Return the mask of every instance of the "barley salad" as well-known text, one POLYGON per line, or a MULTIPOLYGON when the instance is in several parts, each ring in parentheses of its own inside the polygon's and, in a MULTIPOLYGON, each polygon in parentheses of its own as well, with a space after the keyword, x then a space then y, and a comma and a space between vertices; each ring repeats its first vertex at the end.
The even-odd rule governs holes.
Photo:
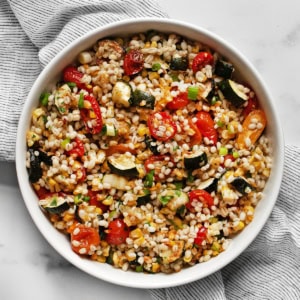
POLYGON ((130 269, 137 272, 162 273, 178 272, 183 268, 207 261, 225 251, 230 243, 230 239, 252 221, 256 205, 262 199, 262 192, 270 174, 272 165, 269 142, 264 132, 268 122, 250 83, 241 82, 235 74, 235 66, 219 53, 203 44, 172 33, 168 34, 154 31, 129 36, 111 37, 99 40, 93 47, 80 53, 73 65, 66 66, 55 88, 41 93, 39 106, 32 112, 31 124, 27 134, 27 164, 29 179, 39 199, 38 204, 54 226, 68 237, 72 250, 79 255, 103 263, 108 263, 125 271, 130 269))

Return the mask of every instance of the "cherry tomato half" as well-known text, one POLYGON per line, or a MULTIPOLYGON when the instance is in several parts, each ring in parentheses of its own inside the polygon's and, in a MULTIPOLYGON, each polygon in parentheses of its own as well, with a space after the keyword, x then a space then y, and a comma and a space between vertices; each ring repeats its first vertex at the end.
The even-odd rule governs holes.
POLYGON ((100 243, 100 238, 97 229, 83 225, 83 224, 78 223, 72 228, 71 235, 71 240, 72 250, 78 254, 87 254, 90 250, 92 245, 97 247, 100 243))
POLYGON ((214 127, 214 122, 212 118, 209 113, 204 111, 201 111, 196 114, 196 118, 197 118, 196 124, 201 133, 203 137, 207 137, 210 141, 212 141, 214 145, 216 144, 218 139, 218 135, 217 131, 214 127))
POLYGON ((228 154, 224 156, 224 163, 221 164, 222 167, 225 167, 225 163, 227 160, 234 161, 235 161, 235 159, 233 155, 232 154, 228 154))
POLYGON ((193 60, 192 65, 192 69, 194 73, 195 73, 200 70, 207 65, 212 65, 214 60, 212 54, 211 54, 208 52, 203 51, 198 53, 193 60))
POLYGON ((74 144, 72 149, 66 153, 68 153, 68 155, 71 155, 77 157, 81 157, 83 156, 85 152, 83 143, 77 136, 73 142, 73 144, 74 144))
POLYGON ((172 116, 170 115, 166 112, 153 112, 149 117, 147 122, 150 132, 151 136, 160 141, 167 141, 174 137, 174 136, 177 132, 177 127, 175 123, 172 119, 172 116))
POLYGON ((78 71, 76 67, 72 66, 67 66, 63 71, 63 80, 66 82, 72 82, 76 84, 79 89, 85 89, 90 92, 91 88, 87 87, 87 86, 83 81, 82 83, 82 79, 84 75, 82 72, 78 71))
POLYGON ((197 190, 193 190, 188 193, 189 198, 189 202, 186 205, 187 209, 192 212, 195 212, 195 209, 193 203, 195 201, 203 203, 205 206, 210 207, 213 205, 214 205, 214 200, 212 196, 207 191, 199 189, 195 189, 197 190))
POLYGON ((242 115, 243 113, 244 117, 248 116, 250 112, 258 108, 258 102, 256 98, 250 98, 249 97, 248 102, 247 106, 243 109, 242 115))
POLYGON ((100 132, 103 126, 103 124, 101 112, 99 105, 97 101, 93 96, 89 95, 85 95, 83 100, 89 101, 91 106, 88 110, 87 108, 80 109, 80 114, 83 121, 88 132, 92 134, 96 134, 100 132))
POLYGON ((129 230, 127 226, 122 219, 114 219, 109 223, 107 233, 106 238, 105 238, 108 243, 112 245, 119 245, 125 242, 127 237, 129 236, 129 230))
POLYGON ((125 55, 124 60, 124 64, 123 66, 125 75, 133 75, 138 73, 143 69, 144 61, 143 54, 138 50, 132 49, 125 55))
POLYGON ((97 192, 96 191, 88 190, 88 195, 90 199, 89 200, 89 205, 95 206, 101 208, 101 209, 103 213, 107 211, 108 210, 108 206, 103 204, 101 201, 98 201, 97 194, 97 192))
POLYGON ((166 107, 170 110, 174 110, 181 109, 185 107, 189 104, 190 100, 188 98, 188 93, 186 92, 181 92, 175 97, 174 97, 172 101, 167 103, 166 107))
POLYGON ((193 145, 197 145, 201 144, 202 139, 202 135, 199 129, 195 123, 193 123, 192 119, 189 119, 188 122, 191 129, 195 132, 194 135, 190 136, 190 143, 193 147, 193 145))
POLYGON ((203 241, 206 239, 207 235, 207 228, 206 228, 202 226, 203 227, 200 227, 197 233, 197 235, 195 239, 194 240, 194 244, 199 245, 197 246, 201 246, 203 241))

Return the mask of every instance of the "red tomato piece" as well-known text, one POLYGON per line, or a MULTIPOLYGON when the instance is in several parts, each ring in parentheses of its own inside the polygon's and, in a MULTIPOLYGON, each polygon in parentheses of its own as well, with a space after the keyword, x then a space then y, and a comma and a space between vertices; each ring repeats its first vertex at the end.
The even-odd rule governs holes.
POLYGON ((99 246, 100 242, 100 237, 98 232, 96 228, 88 227, 82 224, 78 223, 78 224, 72 228, 71 235, 71 242, 72 250, 78 254, 87 254, 90 250, 92 245, 96 247, 99 246))
POLYGON ((225 166, 225 162, 226 160, 235 161, 235 159, 233 155, 232 154, 228 154, 224 156, 224 163, 220 165, 223 167, 225 166))
POLYGON ((206 228, 202 226, 203 227, 200 227, 197 233, 197 235, 195 239, 194 240, 194 244, 199 245, 197 246, 201 246, 203 241, 206 239, 207 235, 207 228, 206 228))
POLYGON ((181 109, 185 107, 189 104, 190 100, 188 98, 188 93, 186 92, 181 92, 175 97, 174 97, 172 101, 167 103, 166 107, 170 110, 174 110, 181 109))
POLYGON ((110 156, 116 153, 123 154, 127 152, 129 152, 134 155, 136 154, 136 150, 128 147, 129 146, 121 145, 123 144, 119 144, 117 145, 113 145, 109 147, 109 148, 105 150, 106 154, 106 156, 110 156))
POLYGON ((83 121, 88 132, 92 134, 96 134, 100 132, 102 130, 103 124, 101 112, 100 107, 97 101, 93 96, 89 95, 85 95, 83 100, 89 101, 91 105, 92 106, 88 109, 86 108, 80 109, 80 114, 83 121))
POLYGON ((124 64, 123 66, 125 75, 129 75, 127 76, 133 75, 138 73, 143 69, 144 61, 143 54, 138 50, 132 49, 125 55, 124 60, 124 64))
POLYGON ((258 108, 258 102, 256 98, 250 98, 249 97, 248 102, 247 106, 243 109, 242 115, 243 113, 244 117, 248 116, 250 112, 258 108))
POLYGON ((47 198, 47 197, 52 195, 53 193, 51 192, 47 189, 43 187, 39 187, 39 190, 35 190, 35 192, 40 200, 43 199, 47 198))
POLYGON ((154 170, 154 176, 155 180, 159 180, 164 179, 165 175, 163 174, 164 175, 160 177, 162 167, 164 166, 169 168, 171 169, 174 167, 170 167, 170 163, 174 165, 172 166, 175 166, 173 161, 170 156, 164 155, 153 155, 146 160, 144 165, 147 173, 151 171, 152 170, 154 170))
POLYGON ((201 133, 203 137, 207 137, 210 141, 212 141, 214 145, 216 144, 218 139, 218 135, 217 131, 214 127, 214 122, 210 114, 209 113, 204 111, 201 111, 197 113, 196 117, 197 119, 196 124, 201 133))
POLYGON ((193 60, 192 65, 192 69, 194 73, 195 73, 200 70, 207 65, 212 65, 214 60, 212 54, 208 52, 203 51, 198 53, 193 60))
POLYGON ((119 245, 125 242, 127 237, 129 236, 129 230, 127 226, 122 219, 114 219, 109 223, 106 238, 106 240, 109 244, 114 245, 119 245))
POLYGON ((202 135, 199 129, 195 123, 193 123, 191 119, 188 120, 190 128, 196 133, 192 136, 190 136, 190 143, 193 147, 193 145, 197 145, 201 144, 202 140, 202 135))
POLYGON ((195 209, 193 203, 195 201, 200 202, 206 206, 210 208, 213 204, 214 206, 214 200, 212 196, 207 191, 199 189, 195 189, 197 190, 193 190, 188 193, 189 198, 189 202, 186 205, 187 209, 192 212, 195 212, 195 209))
POLYGON ((63 80, 66 82, 72 82, 76 84, 79 89, 85 89, 88 91, 92 90, 91 89, 91 88, 87 86, 83 81, 82 83, 82 79, 84 75, 82 72, 78 71, 76 67, 72 66, 67 66, 63 71, 63 80))
POLYGON ((68 153, 68 155, 71 155, 77 157, 81 157, 83 156, 85 152, 83 143, 77 136, 73 142, 74 144, 73 149, 72 149, 66 153, 68 153))
POLYGON ((89 201, 89 205, 95 206, 101 208, 101 209, 103 213, 107 211, 108 210, 108 206, 103 204, 101 201, 98 201, 97 194, 97 192, 96 191, 88 190, 88 196, 90 197, 89 201))
POLYGON ((147 122, 150 132, 151 136, 160 141, 167 141, 173 138, 174 136, 177 132, 177 127, 174 121, 173 120, 171 115, 166 112, 153 112, 149 117, 147 122))

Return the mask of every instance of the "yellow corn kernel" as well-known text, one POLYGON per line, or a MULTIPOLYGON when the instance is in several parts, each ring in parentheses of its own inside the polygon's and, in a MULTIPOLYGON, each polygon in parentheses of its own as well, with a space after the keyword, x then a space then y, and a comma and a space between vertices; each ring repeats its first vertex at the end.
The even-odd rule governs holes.
POLYGON ((214 257, 218 255, 219 255, 220 252, 218 251, 214 251, 212 252, 212 256, 214 256, 214 257))
POLYGON ((102 201, 103 204, 109 206, 113 203, 113 198, 114 197, 110 196, 108 197, 102 201))
POLYGON ((100 215, 104 214, 103 213, 102 209, 98 207, 96 207, 95 212, 100 215))
POLYGON ((87 109, 91 108, 91 103, 89 101, 85 100, 84 99, 83 107, 87 109))
POLYGON ((144 124, 140 124, 137 131, 138 135, 141 136, 148 135, 149 133, 149 131, 148 126, 147 128, 144 124))
POLYGON ((34 124, 35 123, 39 120, 37 119, 44 114, 44 110, 42 108, 38 108, 34 110, 32 114, 32 118, 34 124))
POLYGON ((200 46, 199 45, 195 45, 192 49, 192 53, 198 53, 200 49, 200 46))
POLYGON ((50 188, 55 186, 57 183, 53 178, 50 178, 48 182, 48 183, 50 187, 50 188))
POLYGON ((106 261, 106 257, 102 255, 101 256, 97 256, 97 259, 96 260, 101 263, 105 263, 106 261))
POLYGON ((149 72, 149 78, 151 81, 155 79, 159 79, 160 77, 160 75, 156 72, 149 72))
POLYGON ((129 238, 136 239, 142 237, 143 237, 143 233, 141 229, 139 228, 135 228, 137 229, 132 230, 129 235, 131 237, 129 238))
POLYGON ((246 221, 251 222, 253 220, 254 214, 254 207, 253 207, 249 205, 250 206, 245 206, 246 220, 246 221))
POLYGON ((151 47, 155 47, 156 49, 157 45, 157 42, 156 41, 152 41, 151 43, 151 47))
POLYGON ((218 252, 220 251, 221 247, 221 245, 216 241, 214 242, 213 243, 211 247, 211 250, 218 252))
POLYGON ((26 138, 27 140, 27 144, 29 147, 33 146, 33 145, 35 142, 40 140, 41 138, 41 136, 32 131, 28 131, 27 134, 26 138))
POLYGON ((124 75, 122 79, 126 82, 129 82, 130 81, 130 77, 126 75, 125 76, 124 75))
POLYGON ((90 111, 89 114, 89 115, 91 119, 95 119, 96 117, 96 115, 94 111, 90 111))
POLYGON ((150 48, 151 45, 150 42, 146 42, 144 46, 144 48, 150 48))
POLYGON ((173 225, 177 228, 175 229, 179 228, 178 229, 182 228, 182 220, 178 217, 175 216, 173 219, 173 225))
POLYGON ((234 228, 235 231, 240 231, 245 227, 245 223, 241 221, 239 221, 239 222, 234 228))
POLYGON ((70 221, 74 219, 74 215, 69 213, 66 213, 63 218, 64 221, 66 222, 70 221))
POLYGON ((119 256, 117 252, 114 252, 112 258, 114 265, 118 266, 119 262, 120 261, 119 256))
POLYGON ((136 258, 136 254, 132 249, 127 251, 126 252, 125 254, 127 259, 130 263, 130 261, 134 261, 136 258))
POLYGON ((160 271, 160 267, 159 263, 156 262, 152 264, 152 272, 155 273, 159 272, 160 271))

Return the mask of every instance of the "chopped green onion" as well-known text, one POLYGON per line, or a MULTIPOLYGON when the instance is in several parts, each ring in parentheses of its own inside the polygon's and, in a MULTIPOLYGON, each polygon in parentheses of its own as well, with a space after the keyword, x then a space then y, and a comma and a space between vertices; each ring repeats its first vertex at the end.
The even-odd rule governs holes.
POLYGON ((81 109, 84 107, 84 97, 83 93, 80 93, 78 104, 78 108, 81 109))
POLYGON ((159 199, 162 204, 165 205, 174 197, 170 195, 165 195, 167 196, 161 196, 159 199))
POLYGON ((50 207, 55 206, 57 206, 57 199, 58 198, 54 197, 51 202, 50 205, 50 207))
POLYGON ((69 139, 71 138, 67 138, 65 139, 61 142, 61 146, 64 150, 66 148, 67 144, 69 144, 71 140, 69 139))
POLYGON ((218 127, 223 127, 225 125, 224 122, 223 122, 219 120, 216 122, 216 123, 218 127))
POLYGON ((161 68, 161 64, 159 63, 154 63, 152 66, 152 71, 157 71, 161 68))
POLYGON ((228 154, 228 149, 225 147, 220 147, 219 151, 219 155, 224 156, 228 154))
POLYGON ((181 190, 183 187, 183 182, 182 182, 178 181, 180 182, 175 182, 174 184, 177 190, 181 190))
POLYGON ((172 73, 169 73, 169 75, 171 78, 173 82, 178 82, 179 80, 178 74, 174 72, 170 72, 172 73))
POLYGON ((146 187, 152 187, 154 179, 154 170, 152 170, 146 174, 144 185, 146 187))
POLYGON ((193 100, 197 100, 198 90, 199 92, 199 87, 197 86, 189 86, 187 90, 188 92, 188 99, 193 100))
POLYGON ((80 194, 77 195, 75 195, 74 200, 74 204, 77 205, 81 203, 82 201, 81 197, 83 196, 80 194))
POLYGON ((75 82, 67 82, 66 84, 71 88, 72 88, 77 86, 75 82))
POLYGON ((218 96, 213 96, 210 102, 211 105, 217 104, 215 103, 219 100, 218 96))
POLYGON ((40 102, 43 106, 47 106, 48 104, 48 99, 50 95, 50 93, 44 92, 46 93, 42 93, 40 97, 40 102))
POLYGON ((235 150, 232 154, 235 159, 239 157, 239 153, 236 151, 235 150))
POLYGON ((89 202, 90 198, 89 196, 84 196, 82 200, 85 202, 89 202))

